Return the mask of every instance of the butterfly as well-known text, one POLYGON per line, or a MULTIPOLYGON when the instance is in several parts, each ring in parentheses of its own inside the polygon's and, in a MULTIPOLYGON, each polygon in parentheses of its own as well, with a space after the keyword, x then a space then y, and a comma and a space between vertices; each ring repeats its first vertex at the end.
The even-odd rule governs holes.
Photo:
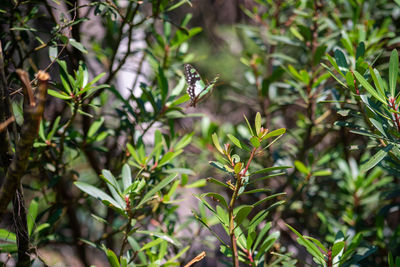
POLYGON ((191 102, 190 102, 189 106, 191 106, 195 107, 197 103, 198 103, 206 98, 205 97, 209 95, 212 91, 219 77, 219 75, 216 76, 210 83, 206 84, 205 84, 197 70, 192 66, 189 64, 184 64, 185 71, 184 71, 187 84, 189 85, 187 89, 187 92, 190 97, 191 102))

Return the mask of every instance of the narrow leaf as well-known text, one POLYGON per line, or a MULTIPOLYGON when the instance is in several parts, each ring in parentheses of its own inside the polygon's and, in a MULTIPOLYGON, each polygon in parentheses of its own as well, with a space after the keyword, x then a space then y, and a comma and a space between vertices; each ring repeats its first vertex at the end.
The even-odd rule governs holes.
POLYGON ((336 257, 336 255, 337 255, 341 252, 345 245, 345 242, 343 241, 339 241, 341 242, 337 242, 333 245, 332 250, 332 258, 336 257))
POLYGON ((386 100, 377 93, 377 92, 369 83, 361 74, 356 71, 354 71, 354 75, 355 75, 357 79, 366 90, 374 97, 385 105, 387 105, 386 100))
POLYGON ((396 87, 397 79, 399 64, 399 57, 398 53, 396 49, 394 49, 391 54, 390 58, 389 67, 389 85, 392 98, 393 97, 395 97, 395 91, 396 87))
POLYGON ((74 184, 81 190, 88 194, 89 195, 102 201, 106 201, 110 203, 115 206, 115 207, 122 208, 114 199, 107 194, 101 190, 91 185, 81 182, 75 182, 74 184))
POLYGON ((136 207, 139 207, 145 203, 152 198, 155 194, 166 186, 174 180, 177 176, 177 174, 171 174, 165 178, 158 184, 146 194, 136 207))
POLYGON ((28 211, 27 219, 27 223, 29 236, 31 235, 34 224, 37 216, 38 210, 38 202, 34 199, 33 199, 30 204, 28 211))
POLYGON ((258 135, 260 134, 261 124, 261 115, 258 111, 255 118, 255 124, 256 134, 258 135))
POLYGON ((254 207, 251 205, 245 205, 240 207, 235 216, 235 219, 237 223, 237 227, 240 226, 244 219, 246 219, 248 215, 252 210, 254 207))
POLYGON ((66 93, 56 91, 51 89, 48 89, 48 94, 57 98, 63 99, 64 100, 68 100, 72 98, 72 97, 65 94, 66 93))
POLYGON ((124 192, 132 183, 131 171, 129 166, 128 164, 124 164, 122 170, 122 179, 124 188, 124 192))
POLYGON ((234 136, 231 134, 226 135, 228 136, 228 137, 232 142, 233 143, 238 147, 242 149, 243 148, 240 141, 234 136))
POLYGON ((374 155, 365 163, 360 167, 360 171, 363 172, 365 172, 369 170, 375 166, 384 158, 385 158, 392 147, 393 145, 390 144, 384 148, 380 150, 374 155))
POLYGON ((222 154, 224 154, 223 151, 222 147, 220 145, 217 134, 215 132, 212 136, 212 138, 214 145, 218 151, 222 154))

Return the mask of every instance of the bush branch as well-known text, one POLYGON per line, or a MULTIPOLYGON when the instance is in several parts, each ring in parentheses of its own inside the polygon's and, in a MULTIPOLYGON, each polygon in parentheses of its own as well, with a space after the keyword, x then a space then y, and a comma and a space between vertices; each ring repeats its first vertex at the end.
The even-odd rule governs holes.
POLYGON ((29 155, 35 139, 38 133, 41 118, 43 114, 47 89, 47 83, 50 77, 46 72, 39 71, 37 75, 39 83, 38 89, 38 93, 36 97, 36 105, 32 106, 24 105, 23 114, 24 119, 19 140, 16 146, 16 152, 8 169, 3 186, 0 190, 0 222, 3 217, 1 215, 5 212, 10 201, 14 198, 16 191, 27 168, 29 155))

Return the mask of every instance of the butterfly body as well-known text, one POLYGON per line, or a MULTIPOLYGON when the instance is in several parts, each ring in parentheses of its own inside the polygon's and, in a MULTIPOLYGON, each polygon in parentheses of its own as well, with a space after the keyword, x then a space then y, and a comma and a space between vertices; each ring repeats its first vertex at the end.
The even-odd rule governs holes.
POLYGON ((216 76, 210 83, 206 84, 204 82, 201 77, 199 73, 194 67, 189 64, 185 64, 184 66, 185 70, 185 75, 186 81, 188 84, 187 93, 189 94, 191 102, 189 106, 193 106, 193 107, 211 93, 217 80, 218 80, 219 76, 216 76))

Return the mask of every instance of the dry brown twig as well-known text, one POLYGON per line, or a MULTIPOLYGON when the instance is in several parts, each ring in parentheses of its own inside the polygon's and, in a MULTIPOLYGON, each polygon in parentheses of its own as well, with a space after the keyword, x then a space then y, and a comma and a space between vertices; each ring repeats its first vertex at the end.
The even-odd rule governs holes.
POLYGON ((205 258, 206 254, 206 252, 204 251, 202 252, 195 257, 183 267, 188 267, 200 261, 204 258, 205 258))

